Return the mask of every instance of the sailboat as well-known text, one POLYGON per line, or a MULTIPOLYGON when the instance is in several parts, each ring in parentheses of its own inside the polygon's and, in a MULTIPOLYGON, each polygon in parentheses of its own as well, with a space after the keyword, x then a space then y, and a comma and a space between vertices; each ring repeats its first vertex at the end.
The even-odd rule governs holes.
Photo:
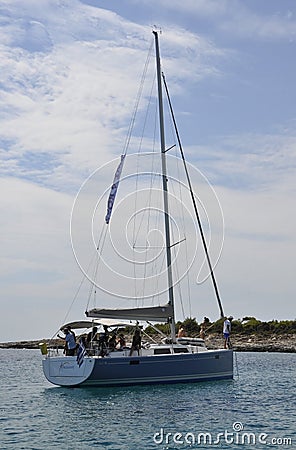
MULTIPOLYGON (((150 306, 138 304, 127 308, 112 308, 100 307, 88 308, 86 312, 87 319, 63 324, 60 329, 69 334, 80 329, 92 329, 96 331, 103 327, 105 331, 87 344, 85 339, 81 339, 78 348, 70 354, 65 354, 54 348, 42 346, 44 374, 48 381, 56 385, 65 386, 113 386, 136 385, 159 383, 178 383, 233 379, 233 351, 229 349, 207 349, 204 340, 200 338, 176 337, 176 310, 174 290, 177 285, 174 281, 172 248, 177 244, 172 241, 172 235, 169 206, 167 163, 167 152, 164 125, 163 91, 167 92, 174 125, 176 125, 165 79, 161 69, 158 31, 153 31, 156 62, 156 76, 158 99, 158 110, 160 130, 160 172, 163 205, 162 216, 164 224, 164 249, 165 270, 167 286, 164 293, 166 300, 159 304, 150 306), (134 335, 138 335, 138 341, 110 348, 106 334, 125 329, 126 325, 134 327, 134 335), (169 323, 170 333, 168 337, 162 334, 161 339, 143 343, 139 341, 145 330, 141 324, 145 322, 157 330, 156 323, 169 323)), ((196 216, 197 228, 200 232, 209 269, 220 308, 220 316, 224 314, 207 246, 180 139, 177 133, 181 155, 192 201, 196 216)), ((107 212, 105 219, 108 228, 123 166, 126 155, 122 155, 121 160, 116 172, 108 201, 107 212)))

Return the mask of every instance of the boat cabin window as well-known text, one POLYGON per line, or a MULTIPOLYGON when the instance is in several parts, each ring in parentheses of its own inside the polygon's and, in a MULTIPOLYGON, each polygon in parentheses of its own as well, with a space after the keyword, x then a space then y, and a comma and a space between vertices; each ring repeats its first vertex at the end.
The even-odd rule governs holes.
POLYGON ((174 349, 174 353, 188 353, 188 349, 186 348, 181 348, 177 347, 175 348, 174 349))
POLYGON ((155 349, 154 350, 154 355, 165 354, 169 354, 171 353, 170 348, 157 348, 155 349))

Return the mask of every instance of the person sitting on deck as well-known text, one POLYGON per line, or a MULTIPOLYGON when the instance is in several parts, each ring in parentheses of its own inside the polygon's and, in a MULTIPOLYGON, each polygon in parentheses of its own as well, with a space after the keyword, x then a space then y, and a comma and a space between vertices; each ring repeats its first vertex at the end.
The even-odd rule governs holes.
POLYGON ((122 333, 118 336, 120 337, 118 338, 116 346, 118 347, 118 345, 120 350, 126 347, 126 341, 123 334, 122 333))
POLYGON ((138 356, 141 346, 141 333, 139 328, 136 328, 135 331, 132 341, 132 347, 131 345, 130 355, 128 356, 132 356, 134 350, 136 350, 138 352, 138 356))
POLYGON ((111 336, 108 342, 108 347, 111 351, 115 350, 116 344, 116 332, 114 331, 111 336))
POLYGON ((63 330, 65 334, 65 337, 61 337, 58 333, 57 337, 60 339, 66 340, 65 341, 65 345, 64 352, 66 356, 73 356, 75 355, 76 345, 76 341, 73 334, 70 332, 68 328, 66 328, 63 330))
POLYGON ((100 333, 99 336, 99 356, 105 356, 108 352, 108 345, 109 335, 108 326, 104 325, 103 327, 104 329, 104 333, 100 333))

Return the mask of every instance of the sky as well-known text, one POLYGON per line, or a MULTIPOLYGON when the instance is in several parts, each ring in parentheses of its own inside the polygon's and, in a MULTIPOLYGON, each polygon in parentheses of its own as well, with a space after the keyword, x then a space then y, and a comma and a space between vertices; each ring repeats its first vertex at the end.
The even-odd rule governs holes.
MULTIPOLYGON (((70 222, 73 203, 83 183, 100 167, 110 167, 109 172, 98 177, 98 192, 110 186, 126 136, 145 60, 155 26, 161 29, 162 67, 168 81, 184 149, 190 164, 203 174, 219 199, 224 219, 224 237, 223 248, 215 271, 225 312, 237 318, 254 316, 261 320, 292 320, 296 318, 293 268, 295 264, 295 200, 296 131, 295 94, 296 6, 294 0, 156 0, 25 0, 0 0, 0 90, 1 214, 0 293, 1 303, 0 342, 51 337, 65 319, 83 318, 85 299, 72 301, 83 276, 71 247, 70 222), (72 312, 66 315, 72 303, 72 312)), ((203 283, 201 296, 195 287, 191 313, 200 323, 205 315, 216 321, 219 315, 210 283, 203 283)), ((177 320, 184 320, 179 310, 177 320)))

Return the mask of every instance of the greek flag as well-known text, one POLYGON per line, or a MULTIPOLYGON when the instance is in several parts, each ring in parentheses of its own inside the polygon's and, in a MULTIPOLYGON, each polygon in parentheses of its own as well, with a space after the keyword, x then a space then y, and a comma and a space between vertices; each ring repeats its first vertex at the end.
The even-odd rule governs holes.
POLYGON ((117 168, 111 188, 108 200, 107 207, 107 213, 105 218, 106 224, 109 224, 114 202, 118 187, 122 170, 124 162, 125 157, 125 153, 124 155, 121 155, 121 160, 117 168))
POLYGON ((84 345, 81 339, 80 338, 79 345, 77 352, 77 356, 76 360, 79 367, 81 366, 84 360, 84 357, 86 353, 86 350, 84 345))

